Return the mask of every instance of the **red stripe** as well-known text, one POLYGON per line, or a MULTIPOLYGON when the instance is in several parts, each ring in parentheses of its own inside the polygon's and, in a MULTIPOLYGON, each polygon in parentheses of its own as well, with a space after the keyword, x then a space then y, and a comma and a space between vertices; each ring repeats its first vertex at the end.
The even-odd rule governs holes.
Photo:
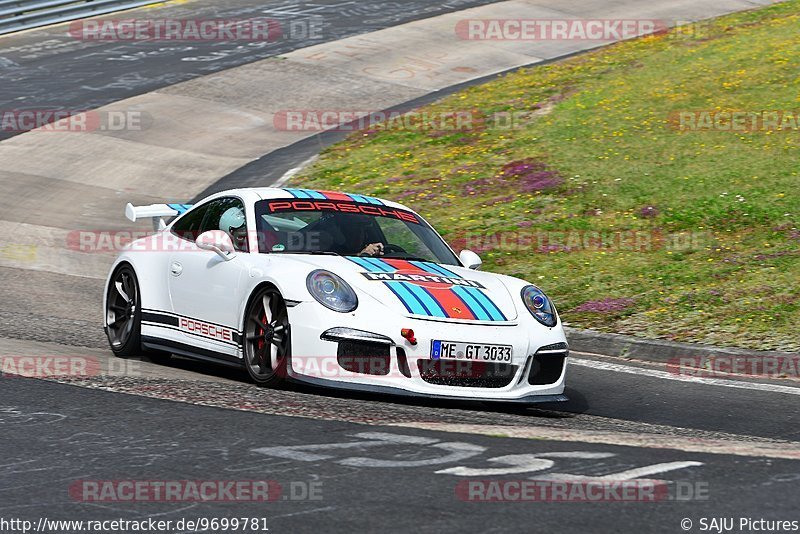
POLYGON ((436 289, 428 288, 430 294, 442 307, 449 318, 453 318, 475 320, 476 318, 467 305, 453 292, 451 288, 443 289, 436 289), (460 310, 460 314, 456 312, 453 308, 460 310))
POLYGON ((330 191, 317 191, 324 195, 326 199, 330 200, 343 201, 353 201, 353 199, 346 194, 338 192, 330 191))
MULTIPOLYGON (((427 284, 421 283, 420 286, 425 288, 436 302, 441 306, 447 317, 460 319, 475 320, 476 318, 469 307, 458 296, 452 289, 452 286, 439 288, 431 287, 427 284), (457 313, 454 309, 460 310, 461 313, 457 313)), ((393 267, 398 271, 403 273, 422 274, 431 276, 444 276, 439 274, 429 272, 413 264, 406 260, 398 259, 382 259, 385 263, 393 267)), ((412 281, 408 283, 416 283, 412 281)))
POLYGON ((394 259, 383 259, 383 261, 393 267, 399 271, 409 271, 415 273, 425 274, 429 275, 433 275, 433 273, 430 273, 412 264, 408 260, 394 259))

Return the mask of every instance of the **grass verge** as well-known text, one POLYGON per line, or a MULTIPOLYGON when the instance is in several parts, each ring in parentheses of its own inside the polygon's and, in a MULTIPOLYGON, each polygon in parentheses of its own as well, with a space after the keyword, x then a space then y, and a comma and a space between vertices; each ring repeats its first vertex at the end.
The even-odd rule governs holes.
POLYGON ((564 321, 574 326, 640 336, 759 349, 800 351, 800 229, 800 124, 800 1, 792 1, 757 10, 735 14, 662 35, 621 43, 558 63, 521 70, 481 86, 472 87, 420 110, 430 113, 469 112, 472 119, 456 128, 398 128, 390 122, 358 133, 324 151, 320 159, 292 181, 305 187, 372 194, 401 201, 427 217, 452 245, 476 249, 484 259, 484 269, 518 276, 538 284, 554 298, 564 321), (680 112, 779 111, 783 129, 725 130, 725 122, 713 129, 681 130, 680 112), (505 117, 515 118, 510 129, 505 117))

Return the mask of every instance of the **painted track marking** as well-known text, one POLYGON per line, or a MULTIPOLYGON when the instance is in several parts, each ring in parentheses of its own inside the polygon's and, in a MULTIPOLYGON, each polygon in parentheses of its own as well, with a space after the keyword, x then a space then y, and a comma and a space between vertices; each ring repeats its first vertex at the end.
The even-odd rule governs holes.
POLYGON ((774 384, 741 381, 726 379, 686 376, 674 374, 669 372, 630 366, 608 362, 578 358, 569 358, 569 365, 573 365, 595 369, 676 381, 686 382, 741 389, 796 395, 800 395, 800 387, 785 386, 774 384))

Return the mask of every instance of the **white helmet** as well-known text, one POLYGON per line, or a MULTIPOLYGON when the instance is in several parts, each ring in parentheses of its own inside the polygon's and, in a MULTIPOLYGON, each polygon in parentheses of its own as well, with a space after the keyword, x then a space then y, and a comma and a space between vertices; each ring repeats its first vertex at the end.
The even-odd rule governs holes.
POLYGON ((238 207, 232 207, 224 212, 220 219, 219 225, 219 229, 232 234, 235 230, 239 229, 245 225, 245 216, 243 210, 238 207))

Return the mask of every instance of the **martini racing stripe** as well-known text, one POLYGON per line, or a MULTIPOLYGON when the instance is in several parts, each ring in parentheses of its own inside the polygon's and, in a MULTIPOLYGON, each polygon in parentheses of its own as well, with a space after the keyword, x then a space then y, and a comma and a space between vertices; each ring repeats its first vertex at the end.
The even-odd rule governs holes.
POLYGON ((429 281, 417 280, 383 280, 384 285, 389 288, 411 314, 442 318, 489 321, 506 321, 507 319, 490 298, 478 288, 454 284, 448 286, 446 281, 441 282, 441 287, 435 287, 443 277, 453 280, 464 280, 465 285, 469 281, 454 273, 431 262, 376 258, 372 257, 349 257, 347 258, 374 275, 371 279, 381 280, 381 274, 425 275, 434 279, 429 281))
POLYGON ((488 313, 492 316, 492 320, 499 321, 506 321, 507 319, 500 309, 495 304, 485 293, 477 289, 469 287, 464 287, 465 291, 478 301, 481 306, 486 309, 488 313))
POLYGON ((390 289, 406 308, 409 313, 416 315, 428 315, 425 309, 419 301, 418 299, 414 298, 402 284, 383 282, 390 289))
POLYGON ((431 262, 410 262, 416 265, 419 264, 421 268, 430 272, 453 278, 462 278, 461 276, 449 270, 431 262))
POLYGON ((455 294, 459 296, 459 298, 469 305, 470 309, 474 310, 476 317, 480 320, 489 321, 494 320, 485 308, 468 293, 457 287, 453 289, 455 294))
POLYGON ((403 286, 419 300, 427 311, 427 315, 435 317, 449 317, 442 305, 426 288, 405 282, 400 282, 403 286))
POLYGON ((288 188, 284 188, 284 191, 290 193, 294 198, 303 199, 331 200, 346 201, 353 201, 366 204, 381 205, 385 204, 376 198, 363 195, 352 194, 328 191, 319 191, 306 189, 288 188))
POLYGON ((295 189, 285 189, 292 194, 297 198, 308 199, 308 198, 315 199, 325 199, 325 196, 320 193, 316 191, 309 190, 295 189))
POLYGON ((349 260, 368 270, 368 272, 389 272, 393 269, 387 269, 382 266, 370 262, 368 258, 364 257, 348 257, 349 260))
POLYGON ((379 272, 394 272, 395 269, 381 260, 374 258, 364 258, 371 266, 379 272))
MULTIPOLYGON (((507 319, 499 308, 479 289, 467 287, 454 286, 452 291, 466 303, 470 303, 468 307, 477 313, 477 317, 481 320, 504 321, 507 319)), ((410 263, 429 272, 438 274, 452 278, 461 278, 459 275, 441 266, 431 262, 411 261, 410 263)))
POLYGON ((192 206, 191 204, 184 204, 170 203, 172 204, 167 204, 168 207, 178 212, 178 216, 184 213, 189 210, 192 206))

